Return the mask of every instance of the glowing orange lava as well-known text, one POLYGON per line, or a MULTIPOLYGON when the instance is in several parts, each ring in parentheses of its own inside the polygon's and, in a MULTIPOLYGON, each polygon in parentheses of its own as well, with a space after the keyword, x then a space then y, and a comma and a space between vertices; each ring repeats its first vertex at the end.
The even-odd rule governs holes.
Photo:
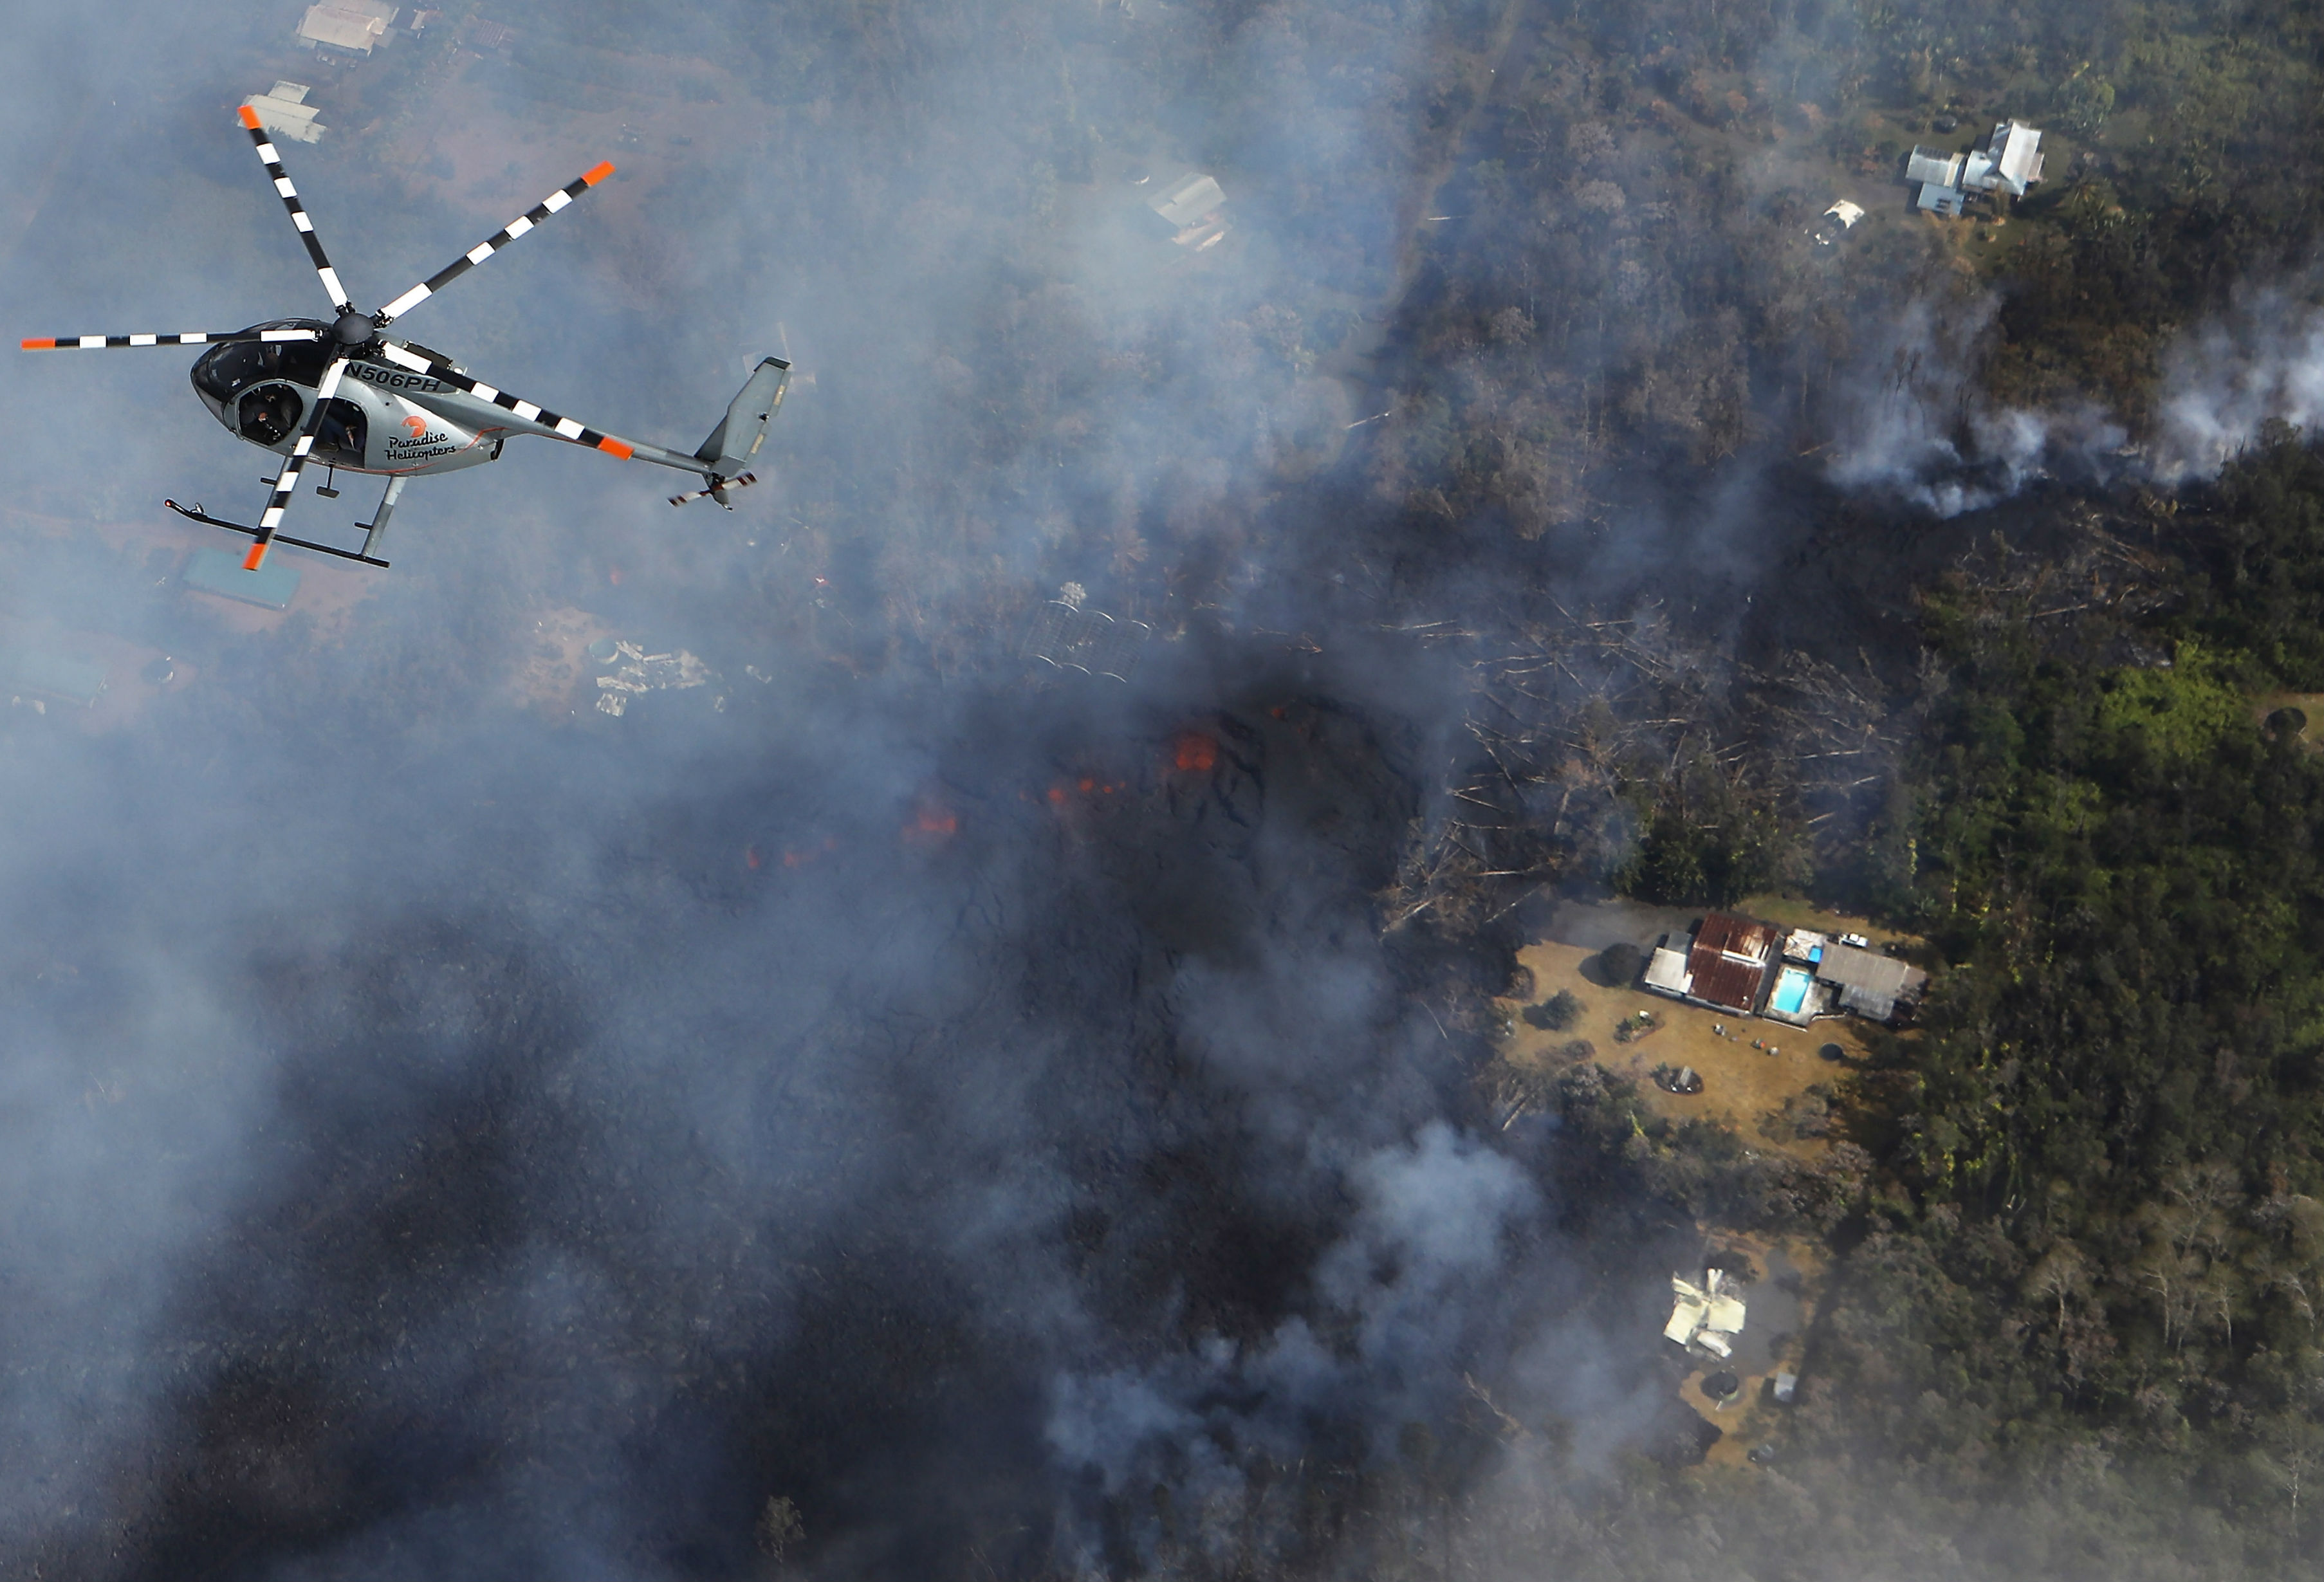
POLYGON ((1178 771, 1189 773, 1208 773, 1217 766, 1218 744, 1212 739, 1196 731, 1179 734, 1174 744, 1173 763, 1178 771))
POLYGON ((920 804, 912 820, 902 829, 902 836, 908 842, 927 844, 945 841, 957 832, 959 823, 957 815, 941 804, 930 801, 920 804))
POLYGON ((836 850, 838 843, 835 835, 826 835, 820 844, 801 850, 787 849, 782 852, 782 865, 788 869, 800 867, 814 861, 825 853, 836 850))

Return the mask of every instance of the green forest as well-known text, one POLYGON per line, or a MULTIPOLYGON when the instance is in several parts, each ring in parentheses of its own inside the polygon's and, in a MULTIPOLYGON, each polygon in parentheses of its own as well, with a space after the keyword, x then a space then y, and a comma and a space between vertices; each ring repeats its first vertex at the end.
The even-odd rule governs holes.
MULTIPOLYGON (((1839 1255, 1833 1292, 1809 1353, 1830 1393, 1795 1415, 1791 1522, 1859 1513, 1820 1532, 1814 1575, 1844 1575, 1913 1533, 1983 1531, 1966 1574, 2219 1576, 2299 1566, 2316 1542, 2318 1477, 2324 1473, 2324 1362, 2317 1305, 2324 1263, 2324 894, 2317 857, 2324 768, 2297 709, 2267 702, 2318 685, 2316 569, 2324 558, 2324 462, 2294 434, 2281 432, 2174 517, 2171 550, 2149 562, 2147 613, 2041 622, 2025 587, 1957 577, 1927 591, 1921 634, 1938 661, 1895 797, 1902 858, 1874 868, 1880 911, 1925 932, 1937 985, 1915 1030, 1892 1038, 1840 1088, 1840 1146, 1812 1178, 1766 1180, 1737 1163, 1733 1140, 1693 1129, 1634 1139, 1621 1094, 1569 1079, 1563 1109, 1640 1189, 1729 1224, 1813 1229, 1839 1255)), ((1691 1504, 1782 1545, 1759 1487, 1671 1485, 1648 1475, 1630 1497, 1691 1504)))

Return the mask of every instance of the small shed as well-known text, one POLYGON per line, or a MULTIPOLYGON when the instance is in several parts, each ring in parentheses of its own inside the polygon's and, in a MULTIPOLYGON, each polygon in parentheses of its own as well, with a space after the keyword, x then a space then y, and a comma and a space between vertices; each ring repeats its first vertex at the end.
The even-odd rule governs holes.
POLYGON ((1850 232, 1863 218, 1866 212, 1862 207, 1846 198, 1840 198, 1834 201, 1820 216, 1811 234, 1817 245, 1831 245, 1850 232))

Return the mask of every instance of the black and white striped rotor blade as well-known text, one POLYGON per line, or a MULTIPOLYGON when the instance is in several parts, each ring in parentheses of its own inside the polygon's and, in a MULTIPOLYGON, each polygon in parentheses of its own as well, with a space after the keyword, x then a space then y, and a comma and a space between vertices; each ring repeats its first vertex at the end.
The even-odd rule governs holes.
POLYGON ((378 317, 378 324, 385 326, 498 251, 534 229, 614 172, 614 165, 602 161, 580 177, 559 189, 432 277, 389 302, 378 317))
POLYGON ((676 508, 698 499, 710 498, 731 510, 727 497, 733 491, 752 485, 757 482, 754 473, 747 472, 713 485, 669 497, 669 503, 676 508))
POLYGON ((410 347, 391 342, 383 344, 379 354, 404 368, 429 374, 442 382, 503 409, 526 422, 543 426, 568 441, 594 447, 624 460, 632 458, 636 448, 632 443, 595 429, 459 373, 451 364, 425 356, 410 347))
POLYGON ((23 338, 22 350, 96 349, 258 343, 312 342, 321 338, 321 332, 311 329, 269 330, 226 332, 185 332, 171 334, 88 335, 23 338))
POLYGON ((297 485, 328 406, 340 383, 347 358, 335 355, 324 369, 300 437, 273 484, 272 496, 261 517, 257 533, 243 564, 245 571, 259 570, 297 485))
POLYGON ((330 263, 321 244, 257 112, 246 104, 240 108, 240 119, 253 139, 256 151, 305 245, 320 281, 338 313, 345 315, 354 308, 330 263))

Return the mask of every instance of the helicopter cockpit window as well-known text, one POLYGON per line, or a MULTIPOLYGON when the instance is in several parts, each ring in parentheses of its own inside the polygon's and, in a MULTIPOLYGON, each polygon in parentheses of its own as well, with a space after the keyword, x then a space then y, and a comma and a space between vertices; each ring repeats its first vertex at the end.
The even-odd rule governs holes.
POLYGON ((305 405, 290 386, 273 382, 248 391, 241 398, 237 409, 239 432, 244 437, 264 446, 274 446, 299 429, 305 405))
MULTIPOLYGON (((198 389, 218 402, 229 401, 248 386, 268 379, 284 379, 312 388, 318 384, 329 354, 328 348, 320 342, 292 342, 285 343, 239 343, 216 347, 196 361, 191 376, 198 389)), ((303 321, 284 321, 255 327, 261 328, 318 327, 303 321)))

